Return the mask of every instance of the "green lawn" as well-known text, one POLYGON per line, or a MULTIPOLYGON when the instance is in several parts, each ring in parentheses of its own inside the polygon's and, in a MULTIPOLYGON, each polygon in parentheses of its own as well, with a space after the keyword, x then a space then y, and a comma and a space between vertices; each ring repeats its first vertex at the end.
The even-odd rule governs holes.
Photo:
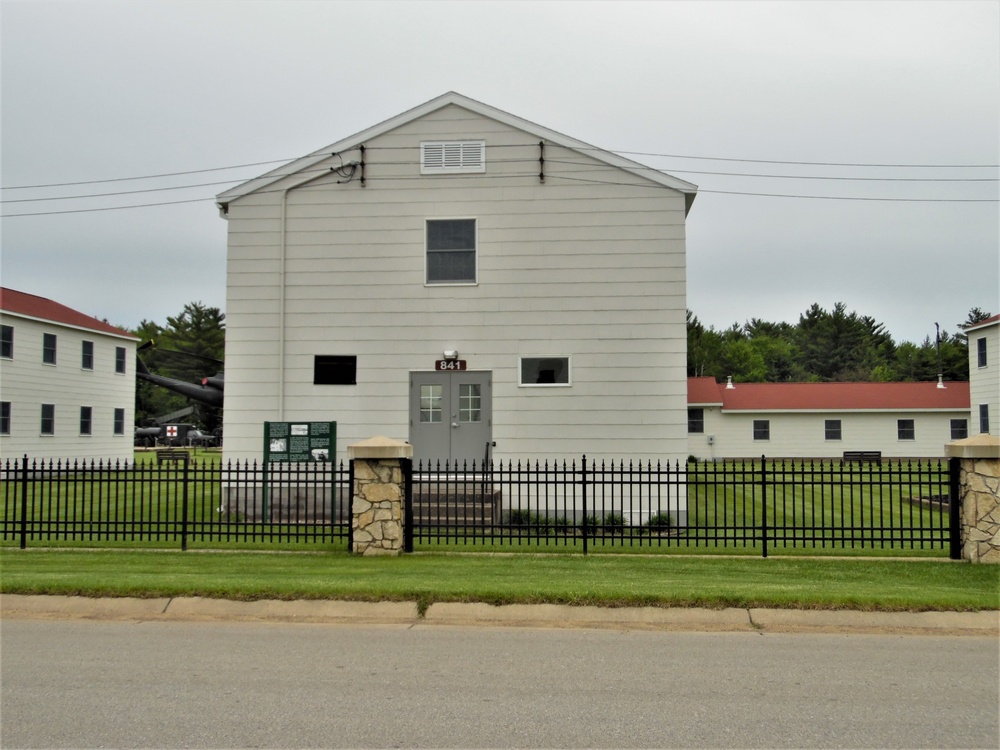
POLYGON ((241 600, 282 599, 416 600, 423 605, 441 601, 504 603, 564 603, 581 605, 818 608, 900 611, 950 610, 963 611, 1000 608, 1000 566, 921 560, 620 556, 419 554, 390 558, 363 558, 340 553, 210 553, 147 551, 16 550, 0 549, 0 589, 3 593, 143 597, 201 596, 241 600))

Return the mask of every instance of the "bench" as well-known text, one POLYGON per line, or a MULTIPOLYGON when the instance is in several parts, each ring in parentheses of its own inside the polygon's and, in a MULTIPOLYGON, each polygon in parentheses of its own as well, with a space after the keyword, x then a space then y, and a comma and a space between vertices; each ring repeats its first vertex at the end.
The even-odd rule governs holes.
POLYGON ((881 451, 843 451, 843 461, 852 461, 864 463, 881 463, 881 451))
POLYGON ((159 450, 156 452, 157 460, 157 464, 162 464, 166 462, 178 462, 178 461, 186 463, 190 460, 190 452, 186 450, 176 450, 171 449, 167 450, 159 450))

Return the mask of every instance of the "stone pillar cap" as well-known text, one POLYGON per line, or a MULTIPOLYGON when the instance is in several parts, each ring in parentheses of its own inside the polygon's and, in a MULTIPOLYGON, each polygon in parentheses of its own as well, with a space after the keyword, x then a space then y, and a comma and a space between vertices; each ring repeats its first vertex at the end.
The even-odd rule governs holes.
POLYGON ((1000 458, 1000 437, 988 434, 982 434, 952 442, 945 445, 945 455, 950 458, 1000 458))
POLYGON ((355 444, 348 446, 348 459, 365 458, 413 458, 413 447, 408 443, 383 436, 376 436, 355 444))

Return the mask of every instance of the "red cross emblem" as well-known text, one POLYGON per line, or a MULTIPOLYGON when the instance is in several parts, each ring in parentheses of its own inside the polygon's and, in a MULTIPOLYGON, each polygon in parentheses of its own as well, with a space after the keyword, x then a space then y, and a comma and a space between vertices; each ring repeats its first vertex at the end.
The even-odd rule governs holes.
POLYGON ((167 437, 177 437, 178 433, 178 429, 177 426, 167 426, 166 431, 167 437))

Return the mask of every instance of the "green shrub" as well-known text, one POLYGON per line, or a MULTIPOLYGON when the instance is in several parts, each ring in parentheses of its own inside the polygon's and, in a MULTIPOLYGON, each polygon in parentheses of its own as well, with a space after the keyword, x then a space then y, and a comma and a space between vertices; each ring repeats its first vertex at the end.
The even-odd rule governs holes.
POLYGON ((653 515, 649 519, 644 525, 650 529, 665 530, 673 527, 673 520, 669 513, 665 513, 661 512, 653 515))
POLYGON ((626 525, 625 520, 623 515, 614 513, 608 513, 604 516, 602 525, 606 528, 621 529, 626 525))

